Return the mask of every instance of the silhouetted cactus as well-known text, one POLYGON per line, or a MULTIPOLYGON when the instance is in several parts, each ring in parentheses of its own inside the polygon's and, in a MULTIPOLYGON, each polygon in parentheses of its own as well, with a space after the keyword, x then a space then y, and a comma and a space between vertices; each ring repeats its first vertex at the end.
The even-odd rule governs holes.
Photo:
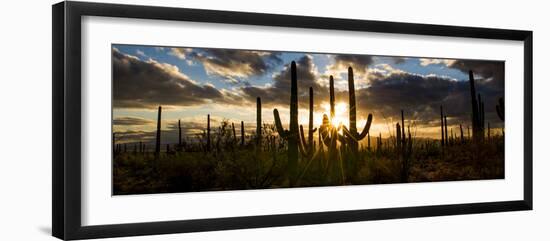
POLYGON ((178 149, 181 149, 182 145, 182 136, 181 121, 182 120, 178 119, 178 149))
POLYGON ((395 144, 397 152, 401 162, 401 169, 400 178, 401 182, 407 182, 409 173, 410 165, 410 160, 412 153, 412 138, 409 125, 407 129, 408 131, 408 136, 405 132, 403 127, 404 125, 404 118, 402 112, 402 120, 401 125, 398 123, 396 123, 396 144, 395 144))
POLYGON ((313 127, 313 122, 314 102, 314 98, 313 89, 311 86, 309 89, 309 118, 308 135, 307 140, 306 142, 306 138, 304 134, 303 126, 301 124, 300 127, 300 145, 301 145, 299 149, 304 157, 308 158, 308 159, 312 157, 315 151, 313 136, 314 132, 316 132, 317 129, 313 127))
POLYGON ((398 123, 396 123, 396 143, 395 145, 398 152, 399 154, 402 147, 402 140, 401 125, 398 123))
POLYGON ((469 73, 470 93, 471 97, 472 113, 472 127, 473 137, 476 141, 480 140, 484 138, 484 127, 485 117, 484 108, 484 104, 481 99, 481 95, 477 93, 477 100, 476 97, 476 93, 474 76, 472 71, 470 69, 469 73))
POLYGON ((161 117, 162 107, 160 106, 159 105, 158 110, 157 125, 156 136, 155 153, 155 157, 158 158, 160 154, 161 133, 161 117))
POLYGON ((449 145, 448 136, 447 120, 447 116, 445 114, 444 119, 444 124, 445 140, 445 146, 448 146, 449 145))
POLYGON ((330 123, 328 116, 324 113, 322 123, 319 129, 322 139, 322 143, 327 146, 328 158, 326 173, 328 183, 332 183, 337 180, 341 183, 344 183, 344 179, 342 162, 339 156, 339 152, 337 148, 337 144, 338 140, 343 141, 344 137, 338 134, 338 128, 334 127, 332 123, 330 123))
POLYGON ((334 80, 332 75, 330 75, 329 80, 329 95, 330 113, 330 120, 333 121, 335 116, 335 97, 334 84, 334 80))
POLYGON ((279 115, 277 108, 272 111, 274 112, 275 124, 279 135, 287 141, 288 147, 287 153, 288 155, 288 164, 289 184, 291 187, 295 185, 297 178, 298 170, 298 144, 299 140, 298 127, 298 107, 297 80, 296 65, 295 61, 292 61, 291 66, 291 86, 290 109, 290 119, 289 130, 284 130, 279 115))
POLYGON ((497 114, 502 121, 506 120, 505 119, 504 101, 504 100, 501 96, 501 98, 499 98, 498 103, 496 106, 496 108, 497 114))
POLYGON ((256 126, 257 124, 256 131, 256 144, 259 145, 261 144, 262 138, 262 115, 261 110, 262 112, 261 102, 261 98, 259 97, 257 97, 257 101, 256 120, 256 126))
POLYGON ((343 125, 343 129, 346 136, 346 143, 349 147, 352 155, 348 159, 348 165, 346 168, 348 172, 350 172, 352 180, 355 182, 356 181, 359 169, 358 143, 366 137, 370 129, 372 121, 372 114, 369 113, 366 123, 361 133, 358 132, 357 127, 356 101, 353 70, 351 66, 348 69, 348 81, 349 103, 349 123, 350 127, 349 130, 343 125))
POLYGON ((211 134, 210 121, 210 114, 208 114, 207 117, 207 126, 206 135, 207 141, 206 146, 206 150, 208 153, 211 149, 211 139, 210 132, 211 134))
POLYGON ((232 129, 233 143, 236 144, 237 142, 236 132, 234 123, 232 121, 232 129))
POLYGON ((444 107, 440 106, 440 110, 441 126, 441 145, 442 149, 444 149, 445 143, 445 136, 444 123, 444 119, 443 108, 444 107))
POLYGON ((244 146, 245 142, 245 134, 244 125, 244 121, 241 121, 241 146, 244 146))
POLYGON ((349 122, 350 126, 349 130, 343 125, 344 132, 347 137, 347 141, 353 153, 356 155, 358 150, 358 142, 365 138, 369 132, 372 121, 372 114, 369 113, 368 117, 362 132, 360 134, 357 130, 356 122, 357 124, 356 115, 356 102, 354 84, 353 70, 350 66, 348 69, 349 107, 349 122))

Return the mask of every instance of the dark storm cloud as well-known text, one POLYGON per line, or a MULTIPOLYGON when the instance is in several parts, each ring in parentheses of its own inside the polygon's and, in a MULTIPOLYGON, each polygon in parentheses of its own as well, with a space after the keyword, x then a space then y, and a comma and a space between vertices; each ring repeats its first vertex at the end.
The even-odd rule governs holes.
POLYGON ((334 61, 335 61, 333 65, 328 68, 334 71, 340 70, 341 71, 347 71, 348 67, 352 67, 354 71, 361 74, 365 73, 368 66, 373 63, 373 56, 367 55, 334 55, 334 61))
POLYGON ((457 69, 467 74, 468 74, 470 70, 474 72, 474 75, 485 79, 485 81, 490 82, 493 87, 500 88, 504 85, 504 62, 500 61, 494 61, 472 60, 456 60, 449 64, 448 67, 457 69))
POLYGON ((205 49, 201 52, 193 52, 192 57, 200 61, 203 65, 208 74, 214 74, 232 79, 237 78, 243 78, 251 76, 256 76, 264 74, 273 67, 273 66, 282 62, 279 56, 281 54, 274 52, 226 49, 205 49))
POLYGON ((113 66, 113 90, 114 107, 119 108, 154 108, 159 105, 171 105, 186 106, 205 103, 212 101, 224 101, 224 94, 210 85, 199 85, 178 70, 176 66, 160 63, 153 60, 146 61, 142 61, 135 57, 124 54, 113 48, 112 56, 113 66))
POLYGON ((118 117, 113 120, 113 125, 121 125, 128 126, 141 125, 145 125, 153 123, 151 120, 146 119, 138 117, 118 117))
MULTIPOLYGON (((407 119, 414 119, 418 124, 431 125, 439 123, 432 121, 440 119, 440 107, 442 104, 445 114, 453 121, 449 124, 469 124, 470 120, 471 106, 471 99, 469 85, 469 81, 458 81, 445 77, 430 75, 425 76, 399 71, 373 80, 368 88, 361 89, 356 93, 358 102, 358 108, 362 113, 371 112, 377 117, 390 117, 396 120, 400 118, 400 110, 404 110, 407 119)), ((476 81, 476 88, 485 103, 486 120, 495 123, 499 123, 494 108, 499 97, 503 95, 503 88, 499 89, 493 87, 487 82, 476 81)))
MULTIPOLYGON (((245 96, 251 101, 255 101, 257 96, 261 97, 263 104, 269 107, 274 106, 289 106, 291 83, 291 74, 290 63, 288 63, 281 72, 274 75, 272 85, 268 87, 245 86, 241 89, 245 96)), ((297 67, 297 77, 299 101, 300 107, 306 107, 309 102, 309 89, 311 86, 314 90, 314 95, 318 95, 328 93, 327 88, 320 85, 316 80, 318 77, 313 62, 312 57, 308 55, 305 55, 296 61, 297 67)))

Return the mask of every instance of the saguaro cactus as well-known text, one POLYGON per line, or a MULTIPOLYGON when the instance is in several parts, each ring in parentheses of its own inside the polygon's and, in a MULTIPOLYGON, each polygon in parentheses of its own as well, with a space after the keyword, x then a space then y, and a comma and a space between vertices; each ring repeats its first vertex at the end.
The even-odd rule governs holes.
POLYGON ((256 126, 257 124, 256 131, 256 141, 257 145, 260 145, 262 140, 262 112, 261 114, 262 109, 261 102, 261 98, 259 97, 257 97, 257 102, 256 121, 256 126))
POLYGON ((155 151, 155 155, 158 159, 158 157, 160 153, 161 133, 161 117, 162 107, 160 106, 159 105, 158 110, 157 124, 156 137, 155 151))
POLYGON ((211 132, 210 123, 210 114, 208 114, 207 117, 207 127, 206 134, 207 136, 206 151, 210 151, 211 145, 210 130, 211 132))
POLYGON ((396 150, 398 154, 401 161, 401 172, 400 176, 401 182, 408 182, 408 177, 410 166, 410 160, 412 153, 412 138, 409 125, 407 129, 408 131, 408 136, 405 132, 403 126, 404 122, 402 119, 402 124, 396 123, 396 150))
POLYGON ((356 115, 356 102, 354 84, 353 70, 351 66, 348 69, 349 107, 349 122, 350 126, 349 130, 343 125, 344 132, 347 137, 347 141, 354 155, 357 155, 358 149, 358 142, 364 139, 369 132, 372 121, 372 114, 368 114, 367 121, 361 133, 358 133, 357 127, 356 122, 357 124, 356 115))
POLYGON ((445 145, 445 138, 444 121, 443 108, 441 104, 440 109, 441 126, 441 145, 443 149, 445 145))
POLYGON ((329 94, 330 112, 330 121, 333 121, 335 116, 335 101, 334 84, 334 80, 332 75, 330 75, 329 80, 329 94))
POLYGON ((232 131, 233 139, 233 143, 236 144, 237 142, 236 132, 234 123, 232 121, 232 131))
POLYGON ((343 141, 344 137, 337 133, 339 128, 334 127, 332 123, 330 123, 328 116, 324 113, 322 123, 319 129, 320 134, 322 138, 322 143, 319 144, 321 145, 323 144, 327 146, 328 157, 327 170, 327 183, 331 184, 337 181, 340 183, 344 183, 345 180, 344 177, 342 162, 338 155, 340 154, 337 148, 337 144, 338 140, 343 141))
POLYGON ((241 146, 244 146, 245 142, 245 134, 244 125, 244 121, 241 121, 241 146))
POLYGON ((182 136, 181 121, 182 120, 178 119, 178 148, 181 149, 182 145, 182 136))
POLYGON ((479 140, 484 138, 484 125, 485 119, 484 108, 484 104, 481 99, 481 95, 477 93, 477 100, 476 97, 476 93, 474 76, 472 71, 470 69, 469 73, 470 93, 471 97, 472 113, 472 128, 473 136, 474 140, 479 140))
POLYGON ((306 138, 304 134, 303 126, 301 124, 300 127, 300 146, 299 150, 301 151, 303 156, 310 158, 312 157, 314 152, 315 152, 314 143, 313 137, 314 133, 317 129, 313 127, 314 96, 312 87, 310 87, 309 90, 309 118, 308 135, 307 140, 306 142, 306 138))
POLYGON ((369 131, 372 121, 372 114, 369 113, 366 124, 361 133, 359 133, 357 129, 356 110, 357 110, 356 105, 355 91, 353 70, 351 66, 348 69, 348 81, 349 103, 349 123, 350 127, 349 130, 344 126, 343 128, 346 135, 346 144, 348 144, 351 152, 351 158, 349 158, 349 163, 347 168, 351 175, 352 181, 356 181, 359 169, 358 143, 366 137, 369 131))
POLYGON ((496 106, 496 108, 497 114, 502 121, 506 120, 505 119, 504 101, 504 100, 501 96, 501 98, 499 98, 498 103, 496 106))
POLYGON ((291 187, 295 185, 298 175, 298 141, 299 136, 298 131, 298 111, 297 76, 296 65, 295 61, 292 61, 291 66, 291 85, 290 108, 290 119, 289 130, 285 130, 283 127, 280 119, 278 110, 276 109, 273 110, 274 114, 276 129, 281 137, 287 140, 288 146, 287 154, 288 156, 288 164, 289 184, 291 187))
POLYGON ((445 146, 448 146, 449 145, 448 138, 447 120, 447 116, 445 114, 444 119, 444 124, 445 140, 445 146))

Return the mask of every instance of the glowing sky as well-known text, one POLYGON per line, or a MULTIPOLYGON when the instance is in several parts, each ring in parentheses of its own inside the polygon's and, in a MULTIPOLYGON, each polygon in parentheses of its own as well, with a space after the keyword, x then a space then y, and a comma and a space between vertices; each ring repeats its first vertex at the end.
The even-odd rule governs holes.
POLYGON ((204 129, 207 114, 211 115, 212 126, 216 126, 223 119, 240 126, 241 121, 245 122, 247 131, 254 132, 256 117, 256 98, 261 96, 263 122, 273 124, 273 107, 278 109, 284 124, 288 124, 290 89, 289 65, 292 60, 297 62, 299 101, 299 123, 306 124, 308 120, 308 87, 314 88, 314 122, 317 127, 320 123, 323 113, 329 113, 328 79, 330 75, 334 75, 336 94, 336 123, 348 124, 348 93, 347 68, 351 66, 354 71, 357 103, 358 125, 361 129, 369 112, 375 116, 371 130, 372 136, 388 136, 391 128, 398 121, 401 108, 405 111, 407 124, 413 126, 416 136, 435 137, 439 136, 439 106, 443 105, 450 127, 470 125, 470 95, 468 81, 468 70, 474 71, 477 89, 485 103, 486 119, 495 129, 504 126, 498 118, 494 107, 499 97, 504 97, 504 63, 499 61, 464 60, 318 53, 280 52, 260 50, 242 50, 124 45, 112 45, 113 87, 113 130, 121 134, 122 141, 131 142, 140 140, 147 141, 154 136, 158 106, 163 105, 162 117, 163 143, 177 143, 176 127, 177 119, 181 119, 185 135, 190 136, 204 129))

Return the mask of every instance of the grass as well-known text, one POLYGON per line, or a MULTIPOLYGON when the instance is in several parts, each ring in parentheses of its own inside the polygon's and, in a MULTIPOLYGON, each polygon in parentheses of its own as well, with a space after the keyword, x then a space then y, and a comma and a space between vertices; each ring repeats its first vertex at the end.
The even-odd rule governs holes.
MULTIPOLYGON (((113 165, 113 189, 115 195, 232 190, 279 188, 289 187, 285 141, 270 135, 265 135, 261 146, 257 146, 251 137, 243 147, 233 140, 229 134, 213 138, 213 146, 208 153, 200 143, 189 145, 187 150, 180 149, 162 153, 157 157, 151 152, 123 152, 115 154, 113 165)), ((494 179, 504 178, 504 136, 495 136, 490 139, 474 143, 468 140, 463 143, 458 142, 442 149, 438 140, 423 139, 413 140, 412 153, 409 158, 410 165, 405 183, 494 179)), ((339 147, 338 160, 328 160, 327 147, 323 145, 323 152, 317 146, 317 153, 311 158, 300 157, 298 180, 295 186, 304 187, 400 183, 404 181, 401 178, 403 158, 396 149, 391 139, 386 139, 381 147, 374 146, 370 149, 361 148, 357 159, 359 168, 357 177, 352 180, 348 177, 346 164, 350 154, 345 148, 339 147), (330 172, 343 173, 342 178, 328 178, 330 172), (342 163, 342 165, 330 165, 329 162, 342 163)))

